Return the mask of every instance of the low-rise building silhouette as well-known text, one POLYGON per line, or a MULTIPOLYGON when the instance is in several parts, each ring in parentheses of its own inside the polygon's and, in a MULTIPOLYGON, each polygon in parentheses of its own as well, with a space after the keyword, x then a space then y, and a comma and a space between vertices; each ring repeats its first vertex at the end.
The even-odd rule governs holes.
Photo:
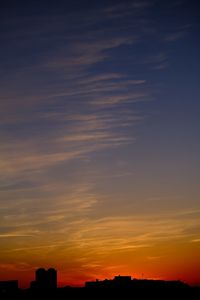
POLYGON ((18 280, 9 280, 7 281, 0 281, 0 294, 15 293, 17 290, 18 292, 18 280))
POLYGON ((143 288, 148 289, 160 289, 167 288, 165 289, 172 288, 186 288, 189 286, 188 285, 180 281, 171 281, 159 280, 139 279, 132 279, 131 276, 122 276, 118 275, 120 276, 115 276, 114 279, 110 280, 106 279, 101 281, 99 280, 86 282, 85 285, 86 288, 100 288, 125 289, 131 289, 129 288, 139 289, 143 288))
POLYGON ((131 287, 132 283, 132 279, 131 276, 123 276, 117 275, 119 276, 115 276, 114 279, 110 280, 106 279, 101 281, 97 279, 96 281, 92 281, 88 282, 85 283, 85 287, 98 288, 114 288, 118 287, 121 288, 126 287, 131 287))

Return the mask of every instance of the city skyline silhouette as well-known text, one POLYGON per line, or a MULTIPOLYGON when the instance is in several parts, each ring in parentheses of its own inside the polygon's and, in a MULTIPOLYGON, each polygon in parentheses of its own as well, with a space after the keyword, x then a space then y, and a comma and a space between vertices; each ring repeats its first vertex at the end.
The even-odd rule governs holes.
POLYGON ((200 287, 192 287, 187 284, 180 281, 181 280, 172 281, 145 279, 137 279, 130 276, 124 276, 118 275, 111 279, 98 280, 85 282, 84 287, 73 287, 69 286, 59 287, 57 285, 57 270, 53 268, 45 269, 41 267, 35 270, 35 280, 30 282, 30 287, 26 289, 20 289, 18 285, 18 280, 0 281, 0 295, 1 299, 9 299, 10 296, 13 299, 35 299, 35 297, 41 297, 43 298, 50 297, 58 299, 69 296, 83 297, 85 296, 89 297, 110 295, 115 297, 118 296, 129 297, 138 295, 143 296, 161 295, 169 296, 176 295, 182 296, 183 295, 192 297, 200 294, 200 287))
MULTIPOLYGON (((178 279, 176 280, 153 279, 147 278, 135 278, 129 275, 122 275, 118 274, 120 275, 116 275, 111 279, 104 279, 100 280, 98 279, 87 281, 83 283, 82 287, 95 288, 99 288, 97 287, 103 288, 107 286, 112 288, 112 282, 114 287, 122 284, 121 288, 122 287, 130 287, 130 284, 137 282, 145 285, 145 282, 152 283, 168 283, 173 285, 182 286, 189 287, 188 283, 185 283, 178 279)), ((51 267, 47 269, 41 267, 36 269, 34 273, 35 273, 35 280, 31 281, 30 282, 29 288, 33 290, 43 290, 47 289, 49 290, 58 288, 57 274, 57 270, 55 268, 51 267)), ((13 287, 13 289, 18 289, 19 287, 18 279, 10 279, 8 280, 1 280, 0 282, 1 284, 5 283, 5 286, 10 284, 10 287, 13 287)), ((71 287, 66 284, 59 287, 71 287)), ((73 287, 78 287, 77 285, 73 287)))

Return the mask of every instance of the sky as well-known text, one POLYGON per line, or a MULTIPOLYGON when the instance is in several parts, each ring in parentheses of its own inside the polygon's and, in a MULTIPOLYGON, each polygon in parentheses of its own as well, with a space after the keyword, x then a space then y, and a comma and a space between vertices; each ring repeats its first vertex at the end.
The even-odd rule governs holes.
POLYGON ((28 287, 38 267, 55 267, 58 271, 59 285, 83 285, 86 280, 110 278, 116 275, 131 275, 136 278, 179 279, 190 284, 200 284, 200 138, 200 121, 199 117, 200 101, 199 73, 200 67, 200 11, 198 1, 192 0, 123 0, 91 1, 87 0, 55 1, 14 1, 1 1, 0 9, 0 197, 0 280, 19 279, 20 287, 28 287))

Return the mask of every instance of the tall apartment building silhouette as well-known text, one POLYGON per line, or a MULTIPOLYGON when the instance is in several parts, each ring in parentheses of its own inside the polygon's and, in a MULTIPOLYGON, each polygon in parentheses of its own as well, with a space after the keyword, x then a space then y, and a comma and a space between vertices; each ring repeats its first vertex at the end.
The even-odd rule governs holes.
POLYGON ((47 270, 44 269, 44 268, 40 268, 36 270, 35 275, 35 281, 32 281, 30 287, 34 289, 56 289, 57 287, 57 272, 54 268, 50 268, 47 270))

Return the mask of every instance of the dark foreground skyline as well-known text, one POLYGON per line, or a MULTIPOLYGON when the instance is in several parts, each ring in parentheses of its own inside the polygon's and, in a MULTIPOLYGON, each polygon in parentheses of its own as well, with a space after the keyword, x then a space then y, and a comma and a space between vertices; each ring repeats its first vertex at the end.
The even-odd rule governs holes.
POLYGON ((122 275, 131 274, 138 278, 148 278, 172 280, 179 279, 190 284, 200 284, 200 113, 200 58, 200 1, 196 0, 1 0, 0 5, 0 280, 19 277, 20 287, 28 287, 37 266, 47 267, 52 264, 60 271, 58 280, 70 285, 81 286, 87 280, 113 278, 118 272, 122 275))
MULTIPOLYGON (((90 280, 85 282, 84 287, 89 288, 129 288, 133 287, 134 288, 140 287, 146 288, 155 286, 164 288, 165 287, 176 287, 174 288, 192 287, 189 285, 179 280, 161 280, 143 278, 138 279, 131 276, 123 275, 118 275, 111 279, 106 279, 102 280, 96 279, 94 281, 90 280)), ((30 282, 29 289, 34 290, 53 290, 58 288, 57 275, 57 270, 53 267, 46 269, 42 267, 35 270, 35 280, 30 282)), ((0 281, 0 292, 6 291, 15 290, 19 289, 19 284, 18 279, 12 280, 4 280, 0 281)), ((59 288, 67 288, 65 287, 74 288, 68 285, 59 288)), ((75 289, 79 287, 74 286, 75 289)))
POLYGON ((159 296, 181 296, 185 295, 193 298, 193 296, 200 295, 200 287, 192 287, 178 280, 173 281, 142 279, 137 279, 130 276, 116 276, 112 279, 108 279, 92 281, 86 281, 84 287, 73 287, 67 286, 60 288, 57 287, 57 272, 53 267, 46 270, 44 268, 40 268, 35 271, 35 281, 30 282, 30 286, 29 289, 19 289, 18 284, 18 280, 0 281, 0 295, 1 299, 19 299, 34 299, 38 297, 46 299, 50 297, 52 299, 62 299, 71 296, 75 297, 78 296, 80 297, 89 296, 93 297, 110 295, 114 297, 123 296, 124 300, 127 297, 133 298, 138 295, 159 296))

